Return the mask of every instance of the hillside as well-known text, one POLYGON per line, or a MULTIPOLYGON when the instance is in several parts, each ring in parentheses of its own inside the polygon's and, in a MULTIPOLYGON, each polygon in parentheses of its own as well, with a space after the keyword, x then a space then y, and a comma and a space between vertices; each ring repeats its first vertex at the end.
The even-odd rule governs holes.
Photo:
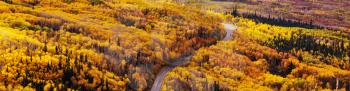
POLYGON ((294 27, 282 27, 259 23, 257 23, 249 19, 235 17, 232 21, 236 23, 239 29, 234 34, 235 38, 230 41, 222 41, 215 45, 199 49, 189 63, 183 66, 176 68, 166 76, 162 91, 167 91, 173 89, 181 91, 185 90, 212 91, 256 91, 289 91, 293 90, 297 91, 312 90, 335 90, 348 91, 350 88, 349 80, 350 74, 349 55, 349 35, 328 30, 313 29, 309 29, 294 27))
MULTIPOLYGON (((329 28, 341 30, 348 30, 350 27, 350 18, 349 20, 350 12, 350 2, 349 2, 345 0, 212 0, 215 1, 219 1, 217 2, 225 1, 222 3, 228 3, 232 2, 234 3, 228 5, 224 5, 226 9, 229 8, 238 8, 239 11, 243 13, 256 13, 263 16, 267 17, 269 16, 277 18, 283 18, 296 21, 307 22, 307 23, 312 22, 315 24, 323 26, 329 28)), ((209 6, 210 5, 216 2, 209 2, 209 6)))
POLYGON ((0 77, 1 90, 27 89, 46 90, 52 89, 59 90, 75 89, 80 90, 129 90, 127 89, 140 90, 149 89, 160 67, 168 63, 201 47, 209 45, 216 42, 221 36, 223 32, 220 25, 222 18, 216 14, 209 12, 201 12, 198 10, 180 6, 171 3, 161 2, 152 2, 141 0, 124 0, 112 1, 90 0, 49 0, 35 1, 15 0, 1 2, 0 8, 1 48, 0 54, 2 59, 0 63, 1 72, 0 77))
POLYGON ((118 91, 150 91, 158 78, 162 80, 157 87, 162 91, 286 91, 303 91, 316 90, 329 91, 333 90, 350 91, 350 35, 347 31, 349 27, 347 13, 348 5, 340 0, 335 1, 326 5, 329 0, 318 0, 311 4, 306 0, 283 0, 279 3, 274 0, 234 0, 229 3, 205 0, 0 0, 0 91, 118 91), (231 12, 233 7, 237 7, 238 12, 246 12, 259 11, 256 13, 248 13, 256 16, 247 17, 236 15, 231 12), (301 9, 294 7, 286 7, 293 3, 298 7, 310 8, 311 13, 299 12, 301 9), (283 17, 286 19, 266 19, 265 15, 275 17, 283 17), (310 21, 306 19, 312 19, 314 24, 304 23, 310 21), (319 21, 320 17, 329 17, 319 21), (229 32, 226 26, 232 26, 229 32), (333 13, 316 13, 329 11, 333 13), (340 10, 345 12, 334 14, 340 10), (327 28, 314 27, 318 25, 327 28), (342 20, 336 19, 343 16, 342 20), (232 36, 226 38, 227 34, 232 36), (272 6, 277 8, 267 8, 272 6))

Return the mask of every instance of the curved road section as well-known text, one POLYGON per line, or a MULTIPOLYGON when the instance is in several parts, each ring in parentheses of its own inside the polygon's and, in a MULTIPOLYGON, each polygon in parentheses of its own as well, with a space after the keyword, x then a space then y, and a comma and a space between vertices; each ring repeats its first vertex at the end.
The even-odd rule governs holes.
MULTIPOLYGON (((173 63, 171 63, 167 66, 163 67, 158 74, 151 89, 151 91, 160 91, 163 81, 163 80, 167 73, 173 69, 177 66, 184 64, 187 60, 191 59, 192 55, 188 55, 190 56, 186 56, 181 58, 177 60, 173 63)), ((223 41, 226 41, 232 39, 232 35, 235 30, 237 30, 237 26, 234 25, 230 23, 223 23, 224 27, 224 29, 226 32, 226 34, 224 38, 223 37, 223 41)))

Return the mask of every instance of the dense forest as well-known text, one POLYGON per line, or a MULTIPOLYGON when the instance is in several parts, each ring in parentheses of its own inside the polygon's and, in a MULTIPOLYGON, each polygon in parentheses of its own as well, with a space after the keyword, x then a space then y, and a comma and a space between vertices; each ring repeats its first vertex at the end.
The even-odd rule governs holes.
POLYGON ((157 2, 152 2, 141 0, 117 0, 113 1, 93 0, 5 0, 0 2, 0 57, 2 58, 0 64, 1 71, 0 78, 0 90, 7 90, 90 90, 147 90, 153 84, 153 80, 160 67, 177 58, 190 53, 195 50, 203 46, 207 46, 213 44, 220 38, 223 32, 220 25, 222 18, 217 14, 209 12, 201 12, 196 9, 192 9, 188 7, 179 6, 173 3, 157 2))
POLYGON ((326 28, 318 25, 314 25, 312 20, 306 23, 306 22, 299 21, 295 21, 282 18, 275 18, 270 16, 266 17, 259 15, 255 12, 254 14, 248 13, 241 13, 236 9, 238 8, 234 8, 231 13, 231 15, 238 17, 240 17, 252 19, 256 22, 262 23, 266 23, 272 25, 282 26, 287 27, 299 27, 311 29, 319 29, 326 28))
POLYGON ((215 45, 208 47, 199 49, 191 60, 191 62, 181 67, 177 67, 167 75, 165 85, 163 85, 163 90, 168 91, 169 89, 182 90, 187 90, 192 89, 202 91, 233 91, 240 90, 244 91, 259 90, 265 91, 276 90, 288 91, 293 90, 299 91, 308 90, 341 90, 346 91, 350 90, 349 78, 350 74, 349 55, 349 39, 348 34, 329 30, 328 30, 282 27, 260 23, 256 23, 252 20, 239 17, 234 17, 232 21, 236 21, 237 25, 239 28, 234 34, 236 35, 234 39, 230 41, 222 41, 215 45))
POLYGON ((309 23, 311 20, 313 24, 318 25, 336 30, 345 30, 349 32, 348 28, 350 27, 350 2, 343 0, 211 0, 217 2, 207 2, 206 7, 218 2, 221 2, 219 6, 227 9, 234 8, 238 9, 238 11, 246 13, 254 14, 256 12, 259 16, 263 16, 267 17, 270 16, 276 18, 282 18, 288 20, 309 23))
MULTIPOLYGON (((70 91, 74 90, 83 91, 149 91, 162 68, 170 65, 185 57, 191 56, 183 65, 175 66, 165 77, 160 90, 165 91, 273 91, 277 90, 288 91, 329 90, 350 91, 350 34, 341 30, 331 30, 310 22, 293 21, 281 18, 264 17, 257 14, 238 14, 237 9, 230 13, 216 12, 198 7, 199 3, 191 4, 194 0, 185 4, 178 0, 51 0, 0 0, 0 91, 70 91), (232 33, 233 38, 226 41, 222 40, 226 34, 224 23, 232 24, 238 28, 232 33)), ((207 2, 204 0, 197 0, 201 2, 207 2)))

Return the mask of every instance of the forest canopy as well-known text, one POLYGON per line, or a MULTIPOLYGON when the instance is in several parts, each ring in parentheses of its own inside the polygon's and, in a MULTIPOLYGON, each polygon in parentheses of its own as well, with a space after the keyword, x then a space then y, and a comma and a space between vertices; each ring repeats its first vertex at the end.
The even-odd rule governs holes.
POLYGON ((231 12, 218 12, 219 7, 207 6, 202 3, 211 2, 210 0, 0 0, 0 91, 37 91, 69 91, 73 90, 86 91, 94 90, 99 91, 150 91, 164 68, 171 69, 166 73, 161 85, 161 91, 241 91, 260 90, 265 91, 278 90, 287 91, 294 90, 298 91, 309 90, 337 90, 346 91, 350 90, 350 36, 348 32, 339 30, 330 30, 315 24, 261 16, 256 14, 236 15, 231 12), (232 33, 227 32, 227 25, 235 27, 232 33), (226 35, 232 35, 232 38, 224 39, 226 35))

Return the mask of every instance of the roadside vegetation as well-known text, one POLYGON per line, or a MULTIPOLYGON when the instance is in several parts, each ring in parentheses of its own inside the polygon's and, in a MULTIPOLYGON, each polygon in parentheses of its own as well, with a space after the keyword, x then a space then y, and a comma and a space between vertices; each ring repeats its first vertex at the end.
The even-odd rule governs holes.
POLYGON ((203 47, 196 52, 190 63, 176 68, 167 75, 162 90, 164 91, 173 90, 185 90, 212 91, 248 91, 252 90, 269 91, 279 90, 286 91, 294 90, 298 91, 303 90, 337 90, 346 91, 350 89, 350 78, 349 41, 349 35, 345 32, 322 29, 310 29, 295 27, 284 27, 260 23, 253 20, 240 17, 231 17, 232 21, 238 26, 238 30, 233 34, 235 38, 230 41, 221 41, 217 44, 209 47, 203 47))

